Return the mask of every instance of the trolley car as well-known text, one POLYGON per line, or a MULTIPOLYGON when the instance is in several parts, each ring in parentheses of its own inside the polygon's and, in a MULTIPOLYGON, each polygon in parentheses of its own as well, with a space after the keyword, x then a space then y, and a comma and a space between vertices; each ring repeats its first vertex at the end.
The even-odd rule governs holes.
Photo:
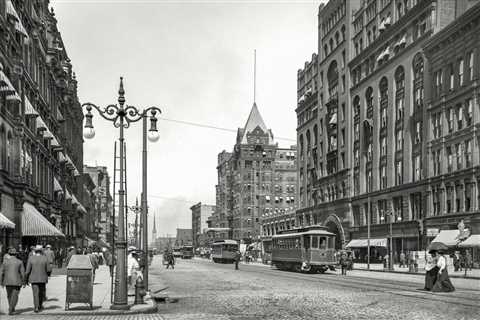
POLYGON ((327 231, 326 227, 320 226, 313 226, 309 227, 291 230, 272 236, 272 264, 281 270, 287 270, 301 272, 307 272, 314 273, 318 272, 323 273, 329 269, 335 270, 336 261, 335 254, 335 235, 327 231))
POLYGON ((189 245, 186 245, 181 248, 181 258, 184 259, 189 259, 193 258, 194 254, 193 250, 193 246, 189 245))
POLYGON ((233 263, 235 260, 236 252, 238 251, 239 247, 238 243, 233 240, 219 240, 212 243, 211 248, 212 246, 211 257, 215 263, 233 263))

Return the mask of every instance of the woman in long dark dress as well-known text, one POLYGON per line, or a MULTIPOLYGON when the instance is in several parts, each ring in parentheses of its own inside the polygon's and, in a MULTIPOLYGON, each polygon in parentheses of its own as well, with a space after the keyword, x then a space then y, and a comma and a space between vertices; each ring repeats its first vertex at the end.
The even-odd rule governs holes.
POLYGON ((432 290, 433 287, 437 278, 439 268, 437 267, 437 263, 436 252, 434 251, 430 251, 429 254, 425 268, 426 272, 425 277, 425 285, 424 289, 428 291, 432 290))
POLYGON ((437 279, 432 289, 432 292, 451 292, 455 291, 455 289, 449 278, 447 270, 447 262, 443 252, 440 251, 438 252, 439 256, 437 262, 437 267, 439 268, 438 273, 437 279))

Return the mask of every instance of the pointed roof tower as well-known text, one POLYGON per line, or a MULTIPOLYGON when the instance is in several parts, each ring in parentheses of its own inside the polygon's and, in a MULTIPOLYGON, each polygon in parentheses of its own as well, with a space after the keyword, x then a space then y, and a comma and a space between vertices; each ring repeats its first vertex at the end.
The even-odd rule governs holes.
POLYGON ((154 212, 154 217, 152 233, 152 243, 155 243, 157 237, 156 220, 156 215, 154 212))
POLYGON ((240 143, 243 144, 248 144, 247 138, 247 134, 252 132, 258 127, 265 133, 269 135, 269 144, 274 144, 273 137, 271 130, 267 128, 255 102, 254 102, 247 121, 243 130, 242 131, 242 137, 240 143))

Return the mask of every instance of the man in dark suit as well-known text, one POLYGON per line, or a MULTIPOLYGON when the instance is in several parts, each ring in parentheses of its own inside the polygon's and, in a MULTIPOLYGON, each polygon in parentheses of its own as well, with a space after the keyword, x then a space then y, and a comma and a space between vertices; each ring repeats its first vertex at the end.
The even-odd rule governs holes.
POLYGON ((6 255, 2 265, 0 267, 0 281, 1 285, 6 287, 7 295, 9 306, 9 315, 14 314, 15 310, 18 300, 18 296, 22 285, 24 285, 25 270, 24 267, 23 262, 16 257, 17 253, 15 248, 10 247, 8 251, 8 255, 6 255))
POLYGON ((55 260, 55 256, 53 251, 51 249, 51 245, 47 245, 45 251, 44 249, 44 254, 47 259, 48 264, 49 266, 48 275, 50 278, 53 269, 53 265, 55 260))
POLYGON ((43 248, 41 245, 37 245, 34 250, 35 252, 29 259, 27 263, 26 277, 28 282, 32 285, 32 289, 34 302, 34 312, 37 313, 43 309, 43 304, 46 294, 46 284, 48 281, 48 262, 46 257, 42 254, 43 248))

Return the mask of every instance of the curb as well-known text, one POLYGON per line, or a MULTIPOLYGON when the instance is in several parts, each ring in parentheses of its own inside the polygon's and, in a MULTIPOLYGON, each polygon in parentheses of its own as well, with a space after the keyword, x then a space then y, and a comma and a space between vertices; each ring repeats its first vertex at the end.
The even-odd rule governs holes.
MULTIPOLYGON (((384 270, 378 269, 380 270, 364 269, 355 269, 355 268, 352 270, 358 271, 375 272, 379 272, 395 274, 404 274, 421 276, 425 276, 425 274, 421 273, 414 273, 406 271, 394 271, 384 270)), ((480 280, 480 277, 474 276, 467 276, 453 275, 449 274, 449 277, 452 278, 463 279, 467 279, 480 280)))
POLYGON ((112 311, 97 311, 99 312, 93 311, 77 311, 53 312, 46 313, 28 314, 18 314, 24 316, 39 316, 43 317, 50 316, 97 316, 120 315, 124 315, 147 314, 158 313, 158 306, 150 306, 142 309, 136 310, 116 311, 118 310, 112 311))

